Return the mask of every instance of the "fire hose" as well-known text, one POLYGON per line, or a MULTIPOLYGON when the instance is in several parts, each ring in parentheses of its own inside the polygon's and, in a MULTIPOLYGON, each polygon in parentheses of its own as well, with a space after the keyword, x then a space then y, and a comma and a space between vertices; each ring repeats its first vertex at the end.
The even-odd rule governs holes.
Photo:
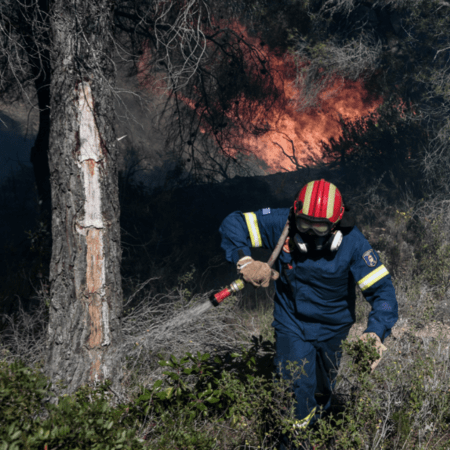
MULTIPOLYGON (((245 282, 239 278, 234 280, 231 284, 221 291, 211 296, 210 300, 213 306, 217 306, 225 299, 234 293, 237 293, 245 287, 245 282)), ((289 232, 289 218, 285 225, 281 235, 267 263, 271 269, 272 268, 281 251, 281 250, 289 232)))

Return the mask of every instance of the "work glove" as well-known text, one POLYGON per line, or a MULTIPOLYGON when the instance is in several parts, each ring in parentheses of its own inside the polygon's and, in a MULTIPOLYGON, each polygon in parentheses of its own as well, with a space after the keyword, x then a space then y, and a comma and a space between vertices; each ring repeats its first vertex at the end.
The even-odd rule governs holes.
POLYGON ((380 357, 375 361, 372 363, 371 368, 372 373, 376 367, 377 367, 381 360, 383 352, 387 350, 387 347, 382 344, 381 340, 377 334, 373 332, 368 332, 370 333, 364 333, 359 339, 365 342, 367 342, 370 338, 375 339, 374 343, 376 350, 380 357))
POLYGON ((244 280, 250 283, 256 287, 268 287, 271 279, 276 280, 279 278, 279 273, 271 268, 267 263, 253 260, 250 256, 246 256, 237 261, 237 267, 238 273, 242 275, 244 280))

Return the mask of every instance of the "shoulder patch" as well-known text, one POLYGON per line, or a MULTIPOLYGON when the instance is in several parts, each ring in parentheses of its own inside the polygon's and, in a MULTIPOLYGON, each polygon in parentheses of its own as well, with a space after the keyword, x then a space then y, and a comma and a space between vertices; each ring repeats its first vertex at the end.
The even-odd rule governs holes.
POLYGON ((362 256, 367 266, 371 267, 375 267, 377 263, 377 258, 373 250, 371 249, 367 251, 366 251, 362 256))
POLYGON ((271 213, 271 209, 269 208, 263 208, 262 210, 262 214, 265 215, 266 215, 271 213))

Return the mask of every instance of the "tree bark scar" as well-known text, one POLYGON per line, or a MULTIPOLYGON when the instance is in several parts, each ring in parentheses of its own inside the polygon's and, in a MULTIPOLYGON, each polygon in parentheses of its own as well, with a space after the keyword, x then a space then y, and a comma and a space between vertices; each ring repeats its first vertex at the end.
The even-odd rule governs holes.
MULTIPOLYGON (((100 347, 102 342, 102 299, 98 294, 94 293, 89 296, 89 303, 88 310, 89 308, 90 328, 90 333, 88 343, 90 349, 95 349, 100 347)), ((93 365, 96 361, 94 360, 93 365)))
POLYGON ((86 284, 87 292, 90 297, 94 294, 99 293, 103 290, 105 280, 104 265, 103 235, 102 230, 94 228, 89 228, 86 235, 87 257, 86 284))
POLYGON ((105 155, 102 149, 99 131, 95 120, 94 105, 91 88, 89 82, 82 82, 77 85, 78 101, 79 144, 78 164, 81 170, 84 187, 84 216, 76 228, 81 235, 85 237, 86 247, 86 280, 85 293, 87 297, 90 327, 89 331, 88 346, 90 350, 91 366, 90 375, 92 380, 103 379, 102 368, 102 346, 109 345, 110 341, 109 318, 109 307, 105 293, 105 267, 106 259, 104 241, 106 232, 102 209, 102 179, 104 172, 101 168, 105 155))

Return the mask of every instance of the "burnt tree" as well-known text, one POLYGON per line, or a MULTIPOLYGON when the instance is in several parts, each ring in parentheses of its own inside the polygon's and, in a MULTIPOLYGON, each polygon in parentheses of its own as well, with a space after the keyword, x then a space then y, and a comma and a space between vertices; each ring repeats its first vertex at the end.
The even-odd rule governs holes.
POLYGON ((53 245, 50 271, 51 293, 47 370, 53 382, 62 381, 68 385, 67 391, 71 392, 83 384, 110 379, 118 385, 121 378, 121 355, 122 333, 121 329, 122 297, 120 270, 121 249, 120 244, 117 156, 113 126, 114 119, 113 94, 115 71, 113 62, 110 58, 112 51, 113 2, 106 0, 78 0, 68 3, 64 0, 54 0, 50 20, 53 41, 51 59, 52 65, 50 135, 49 159, 52 196, 52 225, 53 245))

